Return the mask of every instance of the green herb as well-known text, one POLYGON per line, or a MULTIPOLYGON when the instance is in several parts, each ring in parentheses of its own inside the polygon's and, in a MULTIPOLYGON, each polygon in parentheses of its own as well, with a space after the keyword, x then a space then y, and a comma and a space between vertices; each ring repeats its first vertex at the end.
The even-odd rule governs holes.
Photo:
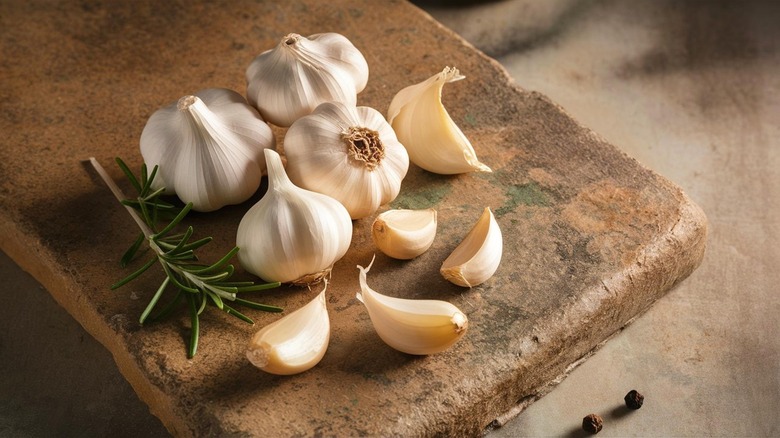
POLYGON ((238 293, 257 291, 278 287, 279 283, 256 284, 250 281, 229 281, 234 272, 234 266, 228 262, 240 251, 237 246, 213 264, 200 264, 194 251, 211 242, 212 238, 208 237, 191 241, 194 231, 191 225, 182 233, 173 233, 193 206, 190 202, 182 209, 161 199, 164 188, 152 189, 152 183, 158 170, 156 165, 149 174, 145 164, 141 168, 140 178, 136 176, 121 159, 117 158, 117 163, 138 193, 135 199, 126 199, 123 193, 95 158, 90 158, 90 162, 118 200, 125 206, 141 230, 139 236, 122 257, 120 263, 124 268, 134 259, 145 242, 152 251, 152 257, 133 273, 111 286, 112 290, 131 282, 158 262, 166 276, 139 318, 141 324, 169 315, 183 299, 186 303, 191 316, 191 331, 187 357, 192 358, 196 354, 199 338, 199 316, 209 304, 248 323, 254 323, 251 319, 238 311, 228 303, 270 312, 281 312, 282 308, 262 304, 239 298, 238 293), (154 315, 152 313, 164 292, 172 288, 176 290, 174 298, 161 310, 154 315), (164 218, 173 218, 158 231, 157 223, 164 218))

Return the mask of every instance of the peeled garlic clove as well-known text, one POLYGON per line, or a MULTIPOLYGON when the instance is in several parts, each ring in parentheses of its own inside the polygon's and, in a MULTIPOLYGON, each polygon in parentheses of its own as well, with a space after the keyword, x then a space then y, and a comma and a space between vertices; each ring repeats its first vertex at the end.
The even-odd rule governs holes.
POLYGON ((440 174, 456 174, 474 171, 492 172, 490 168, 479 161, 470 142, 451 118, 441 102, 441 93, 444 84, 464 79, 457 69, 446 67, 442 72, 435 75, 424 82, 407 87, 398 92, 393 99, 388 110, 388 120, 396 132, 401 143, 406 147, 412 162, 425 170, 440 174))
POLYGON ((325 195, 296 187, 287 177, 279 154, 271 150, 265 151, 268 168, 269 186, 265 194, 242 218, 237 231, 236 245, 240 248, 238 258, 243 268, 267 281, 308 285, 316 283, 328 276, 334 263, 346 253, 352 239, 352 223, 348 212, 338 201, 325 195))
POLYGON ((379 215, 372 224, 372 237, 377 247, 385 254, 393 258, 404 260, 411 259, 420 255, 429 249, 435 238, 437 226, 437 213, 433 208, 424 210, 389 210, 379 215))
POLYGON ((468 319, 457 307, 450 303, 438 300, 418 300, 389 297, 372 290, 367 284, 366 275, 373 263, 367 267, 357 266, 360 271, 359 279, 361 290, 356 296, 366 307, 375 330, 382 340, 393 348, 405 353, 417 355, 427 355, 444 351, 456 342, 466 333, 468 326, 468 319))
POLYGON ((206 212, 245 201, 256 192, 266 168, 263 150, 274 147, 275 141, 271 129, 254 109, 236 92, 225 89, 206 89, 190 95, 155 112, 149 119, 141 135, 140 142, 141 153, 148 167, 159 166, 154 182, 154 188, 165 187, 168 194, 176 193, 183 202, 192 202, 194 210, 206 212))
POLYGON ((400 190, 401 183, 408 170, 409 160, 406 150, 398 141, 392 128, 378 111, 368 107, 356 107, 334 102, 328 102, 318 106, 312 114, 302 117, 293 124, 285 135, 284 150, 288 160, 288 173, 291 180, 301 187, 333 197, 345 206, 353 219, 360 219, 374 213, 379 207, 395 199, 400 190))
POLYGON ((283 38, 275 48, 261 53, 251 63, 246 72, 248 101, 256 106, 265 119, 278 126, 288 127, 297 119, 312 112, 319 104, 330 101, 341 102, 352 106, 356 104, 357 94, 364 89, 367 83, 369 71, 367 62, 361 53, 346 37, 336 33, 322 33, 306 37, 292 33, 283 38))
POLYGON ((501 231, 489 207, 484 209, 483 213, 475 225, 464 239, 443 263, 440 270, 441 274, 449 281, 457 285, 465 287, 473 287, 482 283, 491 277, 499 266, 502 255, 503 243, 501 231))
POLYGON ((266 372, 279 375, 290 375, 304 372, 319 363, 326 351, 329 343, 330 333, 330 325, 325 296, 326 288, 315 298, 303 307, 264 327, 252 337, 246 355, 250 362, 257 367, 266 372))

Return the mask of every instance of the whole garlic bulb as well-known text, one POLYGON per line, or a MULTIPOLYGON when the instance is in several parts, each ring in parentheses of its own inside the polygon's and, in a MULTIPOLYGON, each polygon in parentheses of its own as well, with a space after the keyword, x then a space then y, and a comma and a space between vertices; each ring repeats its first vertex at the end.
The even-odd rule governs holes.
POLYGON ((451 118, 441 101, 441 95, 444 84, 464 79, 457 69, 446 67, 443 71, 420 83, 404 88, 395 95, 388 109, 388 119, 402 143, 407 148, 411 161, 418 166, 433 173, 444 174, 456 174, 474 171, 492 172, 490 168, 479 161, 471 143, 451 118))
POLYGON ((253 335, 246 353, 247 357, 253 365, 268 373, 279 375, 290 375, 303 372, 311 368, 321 361, 328 347, 330 336, 330 323, 325 298, 327 283, 325 289, 306 305, 276 321, 264 327, 253 335))
POLYGON ((247 95, 250 103, 256 106, 265 119, 278 126, 288 127, 297 119, 312 112, 320 103, 331 101, 335 101, 354 106, 356 102, 356 95, 364 89, 367 83, 369 71, 367 62, 358 49, 345 36, 335 33, 322 33, 306 37, 292 33, 284 37, 275 48, 262 53, 253 60, 246 71, 247 87, 247 95))
POLYGON ((265 150, 265 156, 268 167, 269 188, 264 196, 242 218, 237 231, 238 258, 243 268, 269 282, 274 281, 304 285, 314 284, 327 277, 334 263, 346 253, 352 239, 352 222, 346 209, 337 201, 325 195, 296 187, 286 175, 280 156, 275 151, 265 150))
POLYGON ((274 147, 275 141, 273 133, 254 108, 247 104, 244 98, 236 92, 225 89, 205 89, 194 94, 182 97, 178 101, 156 111, 149 119, 141 134, 140 147, 143 158, 149 167, 160 165, 154 182, 155 188, 165 187, 168 194, 176 193, 183 202, 192 202, 195 210, 204 212, 218 209, 226 205, 237 204, 246 200, 256 192, 266 168, 263 150, 274 147))
POLYGON ((313 113, 298 120, 289 128, 284 141, 284 150, 288 160, 288 173, 291 180, 301 187, 328 195, 338 200, 346 207, 353 219, 365 217, 375 212, 380 206, 394 200, 399 193, 402 181, 408 170, 409 158, 405 148, 398 141, 392 128, 378 111, 368 107, 356 107, 334 102, 319 105, 313 113))

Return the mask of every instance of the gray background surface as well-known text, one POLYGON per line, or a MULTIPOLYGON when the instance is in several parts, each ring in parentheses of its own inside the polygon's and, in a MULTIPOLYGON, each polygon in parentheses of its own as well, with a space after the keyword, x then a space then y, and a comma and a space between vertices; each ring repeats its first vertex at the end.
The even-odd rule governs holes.
MULTIPOLYGON (((780 74, 780 1, 660 0, 507 0, 483 3, 418 2, 422 8, 504 65, 522 88, 544 92, 581 122, 650 168, 680 185, 706 212, 710 221, 709 247, 702 266, 648 312, 608 342, 555 389, 491 435, 500 436, 580 436, 581 418, 591 412, 600 414, 605 422, 601 436, 780 436, 780 300, 777 290, 780 278, 780 74), (632 388, 646 394, 645 407, 633 413, 622 408, 623 395, 632 388)), ((34 280, 0 252, 0 276, 6 299, 0 309, 0 436, 164 436, 168 434, 119 374, 108 351, 94 341, 34 280)))

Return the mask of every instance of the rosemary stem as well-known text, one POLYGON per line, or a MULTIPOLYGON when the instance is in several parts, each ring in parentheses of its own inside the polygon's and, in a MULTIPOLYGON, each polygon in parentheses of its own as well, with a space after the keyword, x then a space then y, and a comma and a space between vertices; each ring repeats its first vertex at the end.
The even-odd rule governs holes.
MULTIPOLYGON (((122 191, 96 159, 93 157, 89 158, 91 164, 120 203, 126 198, 122 191)), ((124 205, 131 216, 144 234, 147 239, 152 235, 152 231, 132 207, 124 205)), ((159 254, 159 248, 155 248, 157 249, 159 254)))

